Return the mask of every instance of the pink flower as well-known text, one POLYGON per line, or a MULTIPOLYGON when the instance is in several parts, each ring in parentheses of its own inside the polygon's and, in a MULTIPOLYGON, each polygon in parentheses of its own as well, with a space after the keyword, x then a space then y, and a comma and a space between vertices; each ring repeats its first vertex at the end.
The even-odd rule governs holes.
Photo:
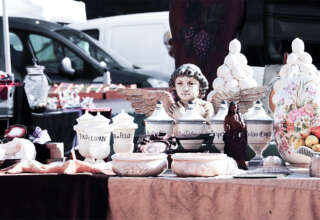
POLYGON ((314 109, 312 105, 313 104, 307 104, 303 107, 304 111, 304 114, 306 114, 312 117, 314 114, 314 109))
POLYGON ((290 123, 294 123, 297 118, 300 117, 301 113, 298 109, 293 109, 295 110, 290 111, 288 115, 288 119, 290 123))

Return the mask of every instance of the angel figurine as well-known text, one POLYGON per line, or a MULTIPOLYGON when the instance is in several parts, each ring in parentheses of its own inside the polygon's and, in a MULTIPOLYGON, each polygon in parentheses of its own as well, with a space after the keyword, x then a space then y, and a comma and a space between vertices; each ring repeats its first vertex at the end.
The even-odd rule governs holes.
MULTIPOLYGON (((218 77, 213 83, 214 90, 210 92, 207 98, 207 101, 204 100, 208 86, 208 81, 202 73, 199 67, 193 64, 184 64, 177 68, 171 76, 169 83, 170 89, 168 90, 126 89, 117 89, 131 104, 137 113, 151 115, 155 108, 158 101, 162 101, 164 107, 166 111, 172 118, 177 119, 183 115, 190 101, 195 104, 195 108, 203 118, 204 118, 208 121, 220 105, 222 100, 226 100, 227 102, 236 101, 241 113, 245 113, 249 108, 253 106, 254 102, 266 94, 266 87, 258 87, 253 78, 245 77, 241 78, 242 68, 235 68, 237 63, 232 59, 227 56, 226 59, 231 66, 224 64, 218 70, 218 75, 224 77, 224 79, 218 77), (238 81, 233 78, 232 74, 236 74, 241 80, 238 81), (240 89, 239 85, 243 86, 240 89)), ((244 69, 252 71, 250 67, 246 65, 244 69)), ((231 45, 236 44, 238 41, 234 41, 231 45)), ((239 47, 236 52, 240 50, 239 47)))
POLYGON ((175 70, 171 77, 169 82, 170 90, 161 90, 133 89, 118 89, 119 93, 125 96, 127 100, 131 102, 132 107, 135 109, 136 113, 141 113, 149 116, 154 110, 158 101, 162 101, 164 107, 169 116, 175 119, 179 119, 185 112, 189 102, 191 101, 195 104, 195 108, 203 118, 209 120, 214 113, 212 104, 210 102, 203 100, 209 87, 207 80, 201 71, 200 68, 193 64, 184 64, 175 70))

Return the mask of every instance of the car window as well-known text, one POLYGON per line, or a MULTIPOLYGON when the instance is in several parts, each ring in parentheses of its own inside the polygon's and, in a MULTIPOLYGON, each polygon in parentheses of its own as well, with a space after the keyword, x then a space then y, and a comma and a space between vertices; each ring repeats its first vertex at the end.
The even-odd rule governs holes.
POLYGON ((89 29, 85 30, 82 30, 83 32, 87 34, 93 38, 97 40, 99 40, 99 34, 100 34, 98 29, 89 29))
POLYGON ((10 45, 15 51, 22 52, 23 50, 23 46, 22 42, 18 36, 14 33, 10 32, 9 36, 10 40, 10 45))
POLYGON ((9 32, 10 46, 10 52, 12 63, 12 70, 15 75, 15 80, 19 81, 23 81, 24 78, 26 74, 26 69, 25 69, 30 63, 31 61, 32 60, 25 56, 25 48, 20 37, 20 36, 13 32, 9 32))
POLYGON ((42 35, 34 34, 30 34, 29 37, 30 42, 33 49, 36 57, 40 65, 44 65, 49 73, 59 73, 61 69, 61 62, 64 57, 69 57, 71 60, 72 66, 76 71, 76 72, 80 74, 84 74, 84 63, 83 59, 82 59, 69 49, 67 47, 63 47, 60 43, 52 39, 42 35))
POLYGON ((96 45, 86 34, 79 31, 69 30, 70 29, 66 29, 62 30, 57 30, 58 34, 59 33, 83 50, 88 54, 99 62, 103 61, 104 62, 109 66, 111 67, 120 66, 112 57, 96 45))

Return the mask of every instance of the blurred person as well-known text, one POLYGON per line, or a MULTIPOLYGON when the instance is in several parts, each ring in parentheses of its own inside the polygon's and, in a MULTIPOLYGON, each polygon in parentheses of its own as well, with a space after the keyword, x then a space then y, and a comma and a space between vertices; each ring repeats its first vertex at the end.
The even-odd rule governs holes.
POLYGON ((163 37, 163 41, 168 51, 168 54, 172 57, 174 58, 172 38, 172 34, 171 34, 170 30, 169 30, 165 32, 163 37))
POLYGON ((244 18, 245 6, 245 0, 170 0, 170 7, 169 18, 172 37, 173 51, 175 59, 175 63, 176 67, 186 63, 191 63, 197 65, 208 80, 210 88, 209 92, 212 88, 212 82, 216 77, 216 72, 218 67, 223 64, 224 59, 228 52, 228 46, 230 41, 236 37, 238 32, 241 30, 244 18))

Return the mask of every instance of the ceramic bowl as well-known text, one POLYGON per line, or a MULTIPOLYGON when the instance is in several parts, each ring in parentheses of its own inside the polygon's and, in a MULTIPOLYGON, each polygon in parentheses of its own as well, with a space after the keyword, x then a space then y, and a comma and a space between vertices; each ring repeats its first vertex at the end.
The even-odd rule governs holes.
POLYGON ((215 176, 223 173, 227 169, 226 165, 229 164, 225 162, 229 159, 226 154, 216 153, 177 153, 172 156, 173 161, 171 166, 173 172, 178 176, 186 177, 189 176, 195 176, 204 177, 215 176))
POLYGON ((162 153, 161 154, 145 153, 117 153, 112 156, 112 168, 115 173, 120 176, 156 176, 160 174, 167 169, 167 155, 162 153))

